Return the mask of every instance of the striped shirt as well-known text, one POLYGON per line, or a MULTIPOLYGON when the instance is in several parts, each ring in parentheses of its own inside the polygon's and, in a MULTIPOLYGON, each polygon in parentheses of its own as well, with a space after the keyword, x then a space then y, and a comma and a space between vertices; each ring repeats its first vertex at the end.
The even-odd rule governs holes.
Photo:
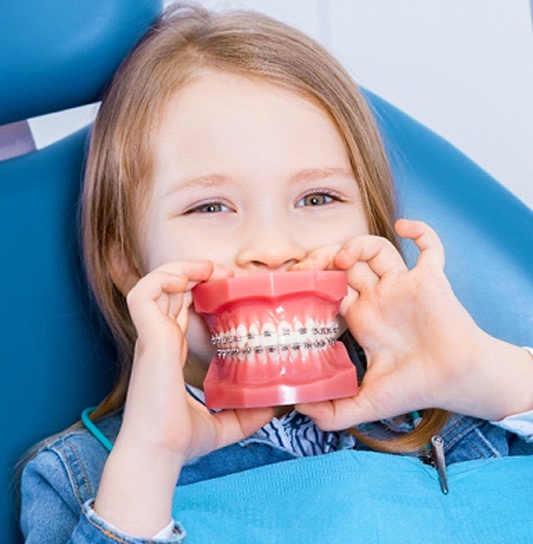
POLYGON ((309 417, 295 411, 291 411, 280 418, 275 418, 268 424, 253 435, 254 437, 266 440, 278 448, 286 450, 292 453, 298 457, 302 457, 322 454, 337 450, 339 446, 340 440, 339 433, 321 431, 309 417))
MULTIPOLYGON (((308 416, 299 413, 293 410, 279 418, 275 418, 265 426, 240 443, 244 444, 253 441, 267 442, 278 448, 289 452, 298 457, 318 455, 338 450, 341 443, 341 433, 321 431, 308 416)), ((190 394, 205 405, 205 397, 203 391, 191 386, 187 386, 190 394)))

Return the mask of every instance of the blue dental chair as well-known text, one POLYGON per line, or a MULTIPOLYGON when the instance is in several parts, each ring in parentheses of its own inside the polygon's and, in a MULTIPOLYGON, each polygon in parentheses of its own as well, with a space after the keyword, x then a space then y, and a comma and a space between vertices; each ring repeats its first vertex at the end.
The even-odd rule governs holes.
MULTIPOLYGON (((2 407, 0 421, 0 541, 11 544, 22 541, 17 524, 17 505, 14 467, 31 445, 71 424, 79 417, 81 407, 97 404, 113 383, 115 357, 106 329, 99 320, 87 292, 81 267, 77 229, 77 209, 88 130, 86 128, 49 147, 0 162, 0 392, 2 407)), ((78 2, 56 0, 52 2, 0 2, 0 126, 0 135, 10 133, 19 136, 19 145, 3 145, 9 151, 31 147, 24 135, 23 119, 96 102, 122 59, 144 33, 162 8, 162 0, 85 0, 78 2)))
MULTIPOLYGON (((10 543, 22 542, 17 526, 14 467, 30 446, 76 422, 83 407, 97 404, 109 390, 114 377, 115 355, 106 329, 87 292, 80 261, 77 226, 78 203, 88 131, 84 129, 49 147, 0 162, 0 368, 0 397, 3 403, 0 418, 0 541, 10 543)), ((401 215, 428 221, 440 234, 447 252, 447 273, 460 299, 481 326, 490 333, 517 344, 533 346, 533 212, 447 142, 373 94, 367 93, 386 143, 397 185, 401 215)), ((97 101, 120 61, 163 7, 161 0, 113 0, 30 2, 0 5, 0 126, 21 121, 28 118, 97 101)))

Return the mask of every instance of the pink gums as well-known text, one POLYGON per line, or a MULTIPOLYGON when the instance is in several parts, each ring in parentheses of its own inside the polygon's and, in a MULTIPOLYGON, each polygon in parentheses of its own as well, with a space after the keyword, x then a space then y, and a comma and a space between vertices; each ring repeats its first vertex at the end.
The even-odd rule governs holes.
POLYGON ((346 275, 340 271, 299 271, 243 276, 200 284, 192 291, 196 311, 203 315, 213 335, 212 340, 217 352, 210 365, 203 385, 208 408, 238 408, 285 405, 353 396, 357 391, 357 376, 344 345, 336 340, 338 327, 336 321, 340 302, 347 292, 346 275))

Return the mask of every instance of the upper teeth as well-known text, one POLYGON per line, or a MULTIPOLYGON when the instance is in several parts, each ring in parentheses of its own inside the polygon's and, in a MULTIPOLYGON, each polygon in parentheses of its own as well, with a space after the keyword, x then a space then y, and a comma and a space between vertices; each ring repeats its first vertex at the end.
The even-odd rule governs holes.
POLYGON ((257 325, 251 325, 249 329, 241 325, 232 330, 213 335, 211 339, 213 344, 217 347, 217 356, 222 357, 254 354, 258 354, 266 352, 273 353, 277 351, 320 349, 327 347, 334 343, 338 332, 338 324, 334 322, 325 325, 312 322, 305 325, 299 325, 292 327, 287 323, 280 324, 277 328, 272 324, 265 325, 260 333, 257 325))

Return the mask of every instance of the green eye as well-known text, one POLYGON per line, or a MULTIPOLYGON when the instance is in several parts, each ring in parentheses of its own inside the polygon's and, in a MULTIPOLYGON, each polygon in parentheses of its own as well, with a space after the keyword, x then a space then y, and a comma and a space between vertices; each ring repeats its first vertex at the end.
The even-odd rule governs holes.
POLYGON ((222 210, 222 205, 217 203, 211 203, 213 204, 208 204, 201 206, 195 210, 198 212, 203 213, 214 213, 221 212, 222 210))
POLYGON ((295 205, 298 207, 305 207, 303 206, 312 207, 322 206, 328 204, 329 204, 335 200, 335 197, 326 193, 311 193, 305 196, 295 205))
POLYGON ((219 202, 206 202, 208 203, 201 204, 189 210, 187 214, 199 213, 202 214, 210 214, 221 213, 225 212, 230 211, 229 207, 219 202))
POLYGON ((317 194, 319 195, 309 195, 304 199, 305 205, 310 206, 316 206, 325 204, 329 201, 327 196, 322 194, 317 194))

